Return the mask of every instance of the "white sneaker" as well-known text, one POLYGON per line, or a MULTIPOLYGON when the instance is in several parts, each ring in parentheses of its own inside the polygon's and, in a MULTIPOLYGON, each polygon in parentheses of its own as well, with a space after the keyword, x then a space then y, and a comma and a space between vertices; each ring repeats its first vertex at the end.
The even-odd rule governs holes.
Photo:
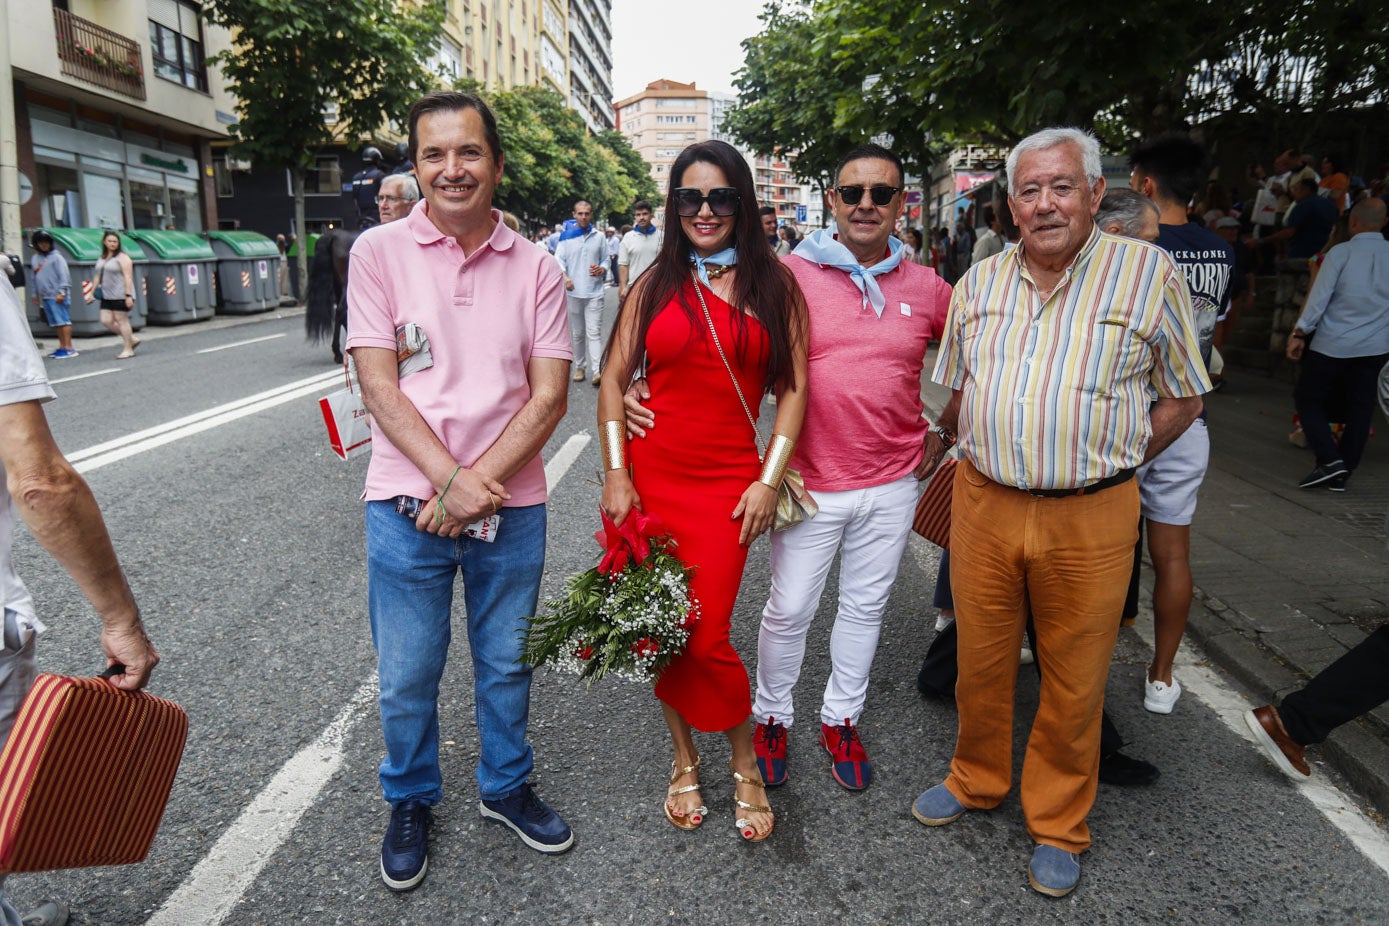
POLYGON ((1035 661, 1034 654, 1030 648, 1025 646, 1021 648, 1020 655, 1020 665, 1032 665, 1035 661))
POLYGON ((954 622, 955 618, 945 615, 943 612, 938 614, 935 623, 935 631, 942 632, 954 622))
POLYGON ((1170 685, 1160 681, 1145 680, 1144 708, 1150 712, 1162 714, 1170 714, 1182 692, 1182 688, 1174 676, 1170 685))

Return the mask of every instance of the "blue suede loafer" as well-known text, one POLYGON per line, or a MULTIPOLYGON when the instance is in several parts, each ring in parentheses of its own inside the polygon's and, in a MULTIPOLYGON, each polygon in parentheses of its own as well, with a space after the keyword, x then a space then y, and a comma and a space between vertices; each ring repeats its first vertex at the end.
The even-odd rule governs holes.
POLYGON ((913 815, 922 823, 932 826, 941 826, 952 822, 964 814, 968 809, 946 788, 943 783, 929 789, 919 796, 912 808, 913 815))
POLYGON ((1077 885, 1080 875, 1079 855, 1052 846, 1039 844, 1035 847, 1029 867, 1029 878, 1032 888, 1043 894, 1054 897, 1062 897, 1070 893, 1077 885))

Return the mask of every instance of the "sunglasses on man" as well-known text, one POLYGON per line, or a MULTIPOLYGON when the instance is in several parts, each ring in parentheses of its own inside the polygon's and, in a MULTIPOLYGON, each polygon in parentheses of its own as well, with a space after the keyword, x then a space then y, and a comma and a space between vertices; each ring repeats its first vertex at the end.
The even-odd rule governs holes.
POLYGON ((672 193, 677 214, 682 217, 695 217, 700 211, 706 201, 713 215, 723 217, 735 215, 741 200, 738 191, 731 187, 717 187, 711 189, 707 195, 703 194, 699 188, 678 188, 672 193))
POLYGON ((873 205, 880 207, 888 205, 897 194, 901 192, 901 188, 882 185, 875 185, 870 188, 859 186, 838 186, 834 188, 842 202, 850 206, 856 206, 860 203, 865 192, 869 193, 873 205))

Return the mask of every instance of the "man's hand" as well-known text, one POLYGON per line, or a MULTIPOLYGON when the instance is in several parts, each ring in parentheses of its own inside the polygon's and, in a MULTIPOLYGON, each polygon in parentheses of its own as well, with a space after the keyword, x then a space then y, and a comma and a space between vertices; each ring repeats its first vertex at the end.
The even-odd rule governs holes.
POLYGON ((446 495, 435 494, 422 508, 416 522, 416 529, 455 539, 467 525, 496 513, 510 496, 501 483, 469 468, 460 468, 453 478, 446 495), (442 521, 437 517, 440 504, 445 512, 442 521))
POLYGON ((913 476, 920 481, 925 480, 934 473, 946 455, 946 449, 939 436, 929 429, 923 441, 923 456, 921 461, 913 471, 913 476))
POLYGON ((566 275, 565 280, 565 291, 572 291, 574 288, 574 284, 572 280, 566 275))
POLYGON ((646 429, 654 427, 654 413, 640 403, 645 400, 649 400, 651 395, 646 378, 639 378, 633 382, 624 395, 624 407, 628 437, 646 437, 646 429))
POLYGON ((54 297, 54 302, 62 303, 66 301, 66 294, 60 291, 54 297))
POLYGON ((591 277, 605 276, 607 272, 606 267, 601 264, 595 264, 590 266, 590 270, 589 272, 591 277))
POLYGON ((103 629, 101 640, 103 651, 107 657, 108 665, 122 664, 125 668, 125 673, 111 677, 107 680, 117 688, 129 691, 140 690, 147 685, 150 675, 160 658, 138 620, 133 626, 121 629, 108 627, 103 629))
POLYGON ((620 304, 626 301, 630 288, 629 286, 624 284, 619 289, 619 302, 620 304))
POLYGON ((1285 356, 1291 361, 1298 362, 1303 354, 1305 346, 1305 336, 1296 330, 1288 335, 1285 350, 1285 356))

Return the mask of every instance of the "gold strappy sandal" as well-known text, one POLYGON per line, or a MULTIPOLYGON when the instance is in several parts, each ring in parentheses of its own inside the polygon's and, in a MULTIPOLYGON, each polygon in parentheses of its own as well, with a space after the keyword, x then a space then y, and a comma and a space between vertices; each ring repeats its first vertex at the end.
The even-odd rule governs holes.
MULTIPOLYGON (((670 799, 684 794, 701 791, 701 786, 697 783, 679 788, 673 788, 668 791, 667 798, 663 804, 663 809, 666 817, 675 826, 683 830, 694 830, 700 826, 708 812, 706 807, 702 805, 681 816, 676 815, 672 812, 670 799)), ((702 760, 697 757, 693 765, 680 768, 673 759, 672 764, 672 772, 670 781, 672 785, 683 776, 692 773, 697 773, 702 760)))
MULTIPOLYGON (((761 842, 771 835, 775 824, 763 834, 758 834, 750 819, 741 816, 736 819, 735 824, 741 836, 749 842, 761 842)), ((735 785, 735 805, 739 811, 770 814, 774 816, 774 810, 765 804, 759 805, 749 803, 737 798, 735 785)), ((759 778, 750 778, 739 773, 730 762, 730 769, 737 784, 745 784, 760 788, 765 792, 766 786, 765 782, 759 778)))

